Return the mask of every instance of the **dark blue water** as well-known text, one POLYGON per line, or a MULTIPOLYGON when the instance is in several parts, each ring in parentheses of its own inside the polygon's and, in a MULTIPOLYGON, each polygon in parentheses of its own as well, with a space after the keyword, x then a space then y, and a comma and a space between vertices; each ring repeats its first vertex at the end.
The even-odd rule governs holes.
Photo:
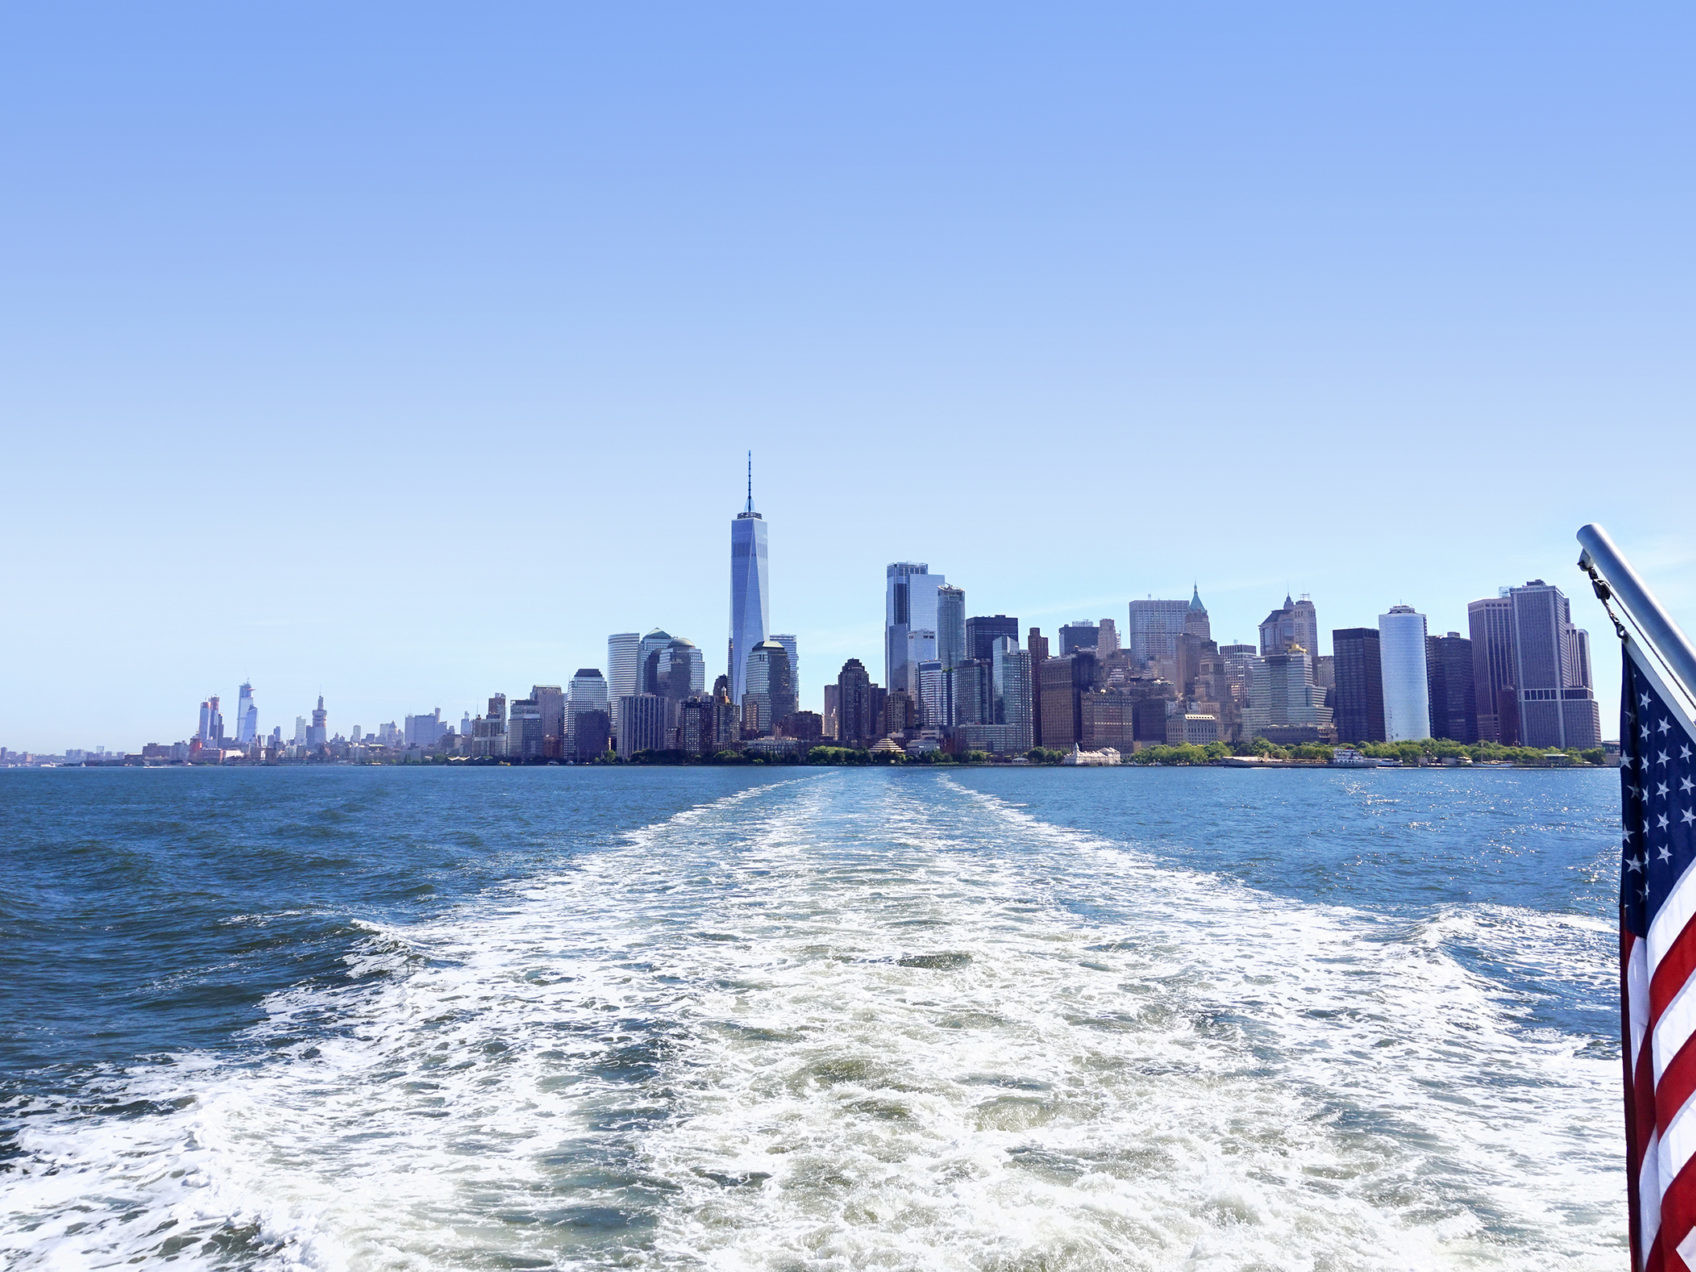
POLYGON ((1612 929, 1616 779, 1604 772, 1119 770, 318 770, 23 771, 0 776, 0 1265, 82 1268, 156 1262, 218 1268, 713 1267, 1613 1267, 1623 1250, 1612 929))

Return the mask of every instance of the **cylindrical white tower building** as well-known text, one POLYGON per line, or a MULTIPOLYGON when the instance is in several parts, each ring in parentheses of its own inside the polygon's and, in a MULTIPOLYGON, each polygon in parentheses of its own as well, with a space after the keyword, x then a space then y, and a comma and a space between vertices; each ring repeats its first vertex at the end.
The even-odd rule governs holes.
POLYGON ((1410 606, 1398 605, 1379 617, 1380 649, 1386 739, 1390 741, 1421 740, 1431 736, 1427 666, 1427 619, 1410 606))

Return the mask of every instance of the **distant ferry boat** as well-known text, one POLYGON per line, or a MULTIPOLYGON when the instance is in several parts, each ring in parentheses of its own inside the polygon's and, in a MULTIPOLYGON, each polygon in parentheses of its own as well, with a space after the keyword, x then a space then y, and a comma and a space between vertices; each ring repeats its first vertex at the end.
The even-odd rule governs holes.
POLYGON ((1355 748, 1345 747, 1339 747, 1334 750, 1332 762, 1333 766, 1355 768, 1380 767, 1380 761, 1364 755, 1355 748))

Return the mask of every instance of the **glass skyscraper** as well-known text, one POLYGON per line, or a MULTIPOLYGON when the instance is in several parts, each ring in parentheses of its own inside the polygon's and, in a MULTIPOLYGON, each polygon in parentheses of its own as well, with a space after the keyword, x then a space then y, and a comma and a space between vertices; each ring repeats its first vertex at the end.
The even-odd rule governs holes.
POLYGON ((767 526, 754 508, 751 491, 751 458, 746 508, 732 521, 730 623, 728 670, 731 702, 740 705, 747 691, 748 657, 755 647, 767 638, 769 621, 769 596, 767 550, 767 526))

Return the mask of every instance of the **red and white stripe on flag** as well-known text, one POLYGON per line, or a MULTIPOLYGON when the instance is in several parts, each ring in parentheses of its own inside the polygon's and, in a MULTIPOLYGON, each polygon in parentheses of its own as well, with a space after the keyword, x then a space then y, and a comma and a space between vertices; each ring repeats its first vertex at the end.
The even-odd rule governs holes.
POLYGON ((1622 822, 1620 899, 1622 1034, 1628 1178, 1633 1264, 1641 1272, 1696 1272, 1696 1074, 1696 868, 1696 727, 1635 642, 1626 640, 1621 710, 1621 768, 1622 822))

